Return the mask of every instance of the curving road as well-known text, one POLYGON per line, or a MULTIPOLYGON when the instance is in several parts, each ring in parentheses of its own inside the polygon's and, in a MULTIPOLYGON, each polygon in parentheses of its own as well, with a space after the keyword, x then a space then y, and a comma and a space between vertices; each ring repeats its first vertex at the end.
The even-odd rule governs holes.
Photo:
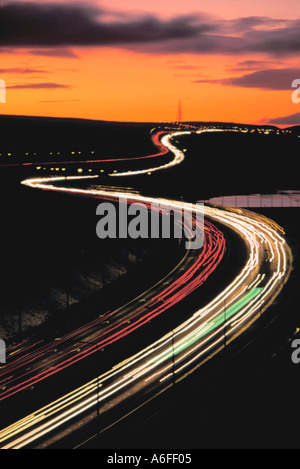
MULTIPOLYGON (((112 409, 120 409, 120 416, 171 386, 177 381, 182 379, 237 337, 257 319, 277 297, 290 273, 292 264, 291 252, 283 236, 282 229, 264 217, 244 210, 206 206, 204 210, 206 223, 204 254, 198 253, 190 258, 190 250, 183 261, 184 274, 178 276, 178 270, 169 287, 150 293, 150 297, 146 296, 152 317, 162 312, 166 305, 170 306, 196 288, 219 262, 225 247, 223 235, 213 225, 214 220, 224 225, 238 234, 245 242, 247 249, 247 261, 240 273, 230 285, 205 307, 198 311, 178 327, 146 348, 85 385, 29 416, 0 431, 1 448, 48 447, 61 438, 86 425, 98 417, 109 415, 112 409), (163 299, 165 303, 157 307, 157 299, 163 299)), ((61 186, 61 181, 79 178, 29 179, 23 184, 40 189, 80 194, 86 196, 114 200, 125 197, 130 201, 155 204, 157 199, 115 190, 108 190, 103 188, 81 189, 61 186)), ((99 330, 99 323, 95 323, 88 332, 90 338, 105 345, 118 335, 122 335, 145 320, 145 307, 135 304, 125 307, 124 316, 118 311, 113 324, 99 330), (124 326, 124 319, 129 313, 132 324, 124 326)), ((159 203, 180 210, 188 205, 195 215, 204 208, 172 200, 159 199, 159 203)), ((165 136, 164 145, 169 146, 175 157, 172 164, 179 164, 185 155, 171 147, 170 136, 165 136)), ((7 395, 24 384, 24 377, 16 372, 17 379, 7 387, 7 395)), ((57 367, 61 364, 61 356, 72 352, 68 347, 68 341, 64 337, 57 367)), ((78 352, 75 357, 94 351, 92 345, 87 345, 85 350, 78 352)), ((163 166, 156 168, 147 168, 144 172, 167 168, 163 166)), ((22 360, 27 359, 22 353, 18 359, 22 369, 22 360)), ((78 331, 80 341, 83 331, 78 331)), ((119 172, 119 176, 129 174, 119 172)), ((31 379, 38 379, 36 374, 31 379)))

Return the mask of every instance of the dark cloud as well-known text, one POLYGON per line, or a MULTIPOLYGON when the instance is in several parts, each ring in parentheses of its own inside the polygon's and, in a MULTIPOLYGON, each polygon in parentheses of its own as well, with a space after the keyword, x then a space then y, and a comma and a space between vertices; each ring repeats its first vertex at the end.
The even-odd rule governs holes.
POLYGON ((238 63, 237 65, 242 68, 259 68, 263 65, 271 63, 270 61, 256 60, 247 60, 239 62, 238 63))
POLYGON ((169 20, 163 20, 153 15, 137 15, 126 13, 111 12, 85 2, 68 4, 44 2, 39 3, 15 2, 4 5, 0 11, 1 19, 1 45, 7 47, 30 47, 34 48, 33 54, 52 55, 69 57, 75 54, 69 48, 73 46, 114 46, 159 53, 197 53, 202 54, 211 53, 240 54, 262 52, 278 57, 294 55, 300 51, 300 19, 288 20, 254 16, 229 20, 220 20, 199 14, 179 16, 169 20), (51 52, 54 47, 55 53, 51 52))
POLYGON ((79 58, 79 57, 73 50, 65 48, 54 48, 52 49, 40 49, 30 50, 28 53, 31 55, 49 57, 70 58, 79 58))
POLYGON ((171 67, 176 69, 183 70, 197 70, 204 67, 200 66, 188 65, 174 65, 171 67))
POLYGON ((268 120, 264 120, 263 122, 268 124, 281 125, 300 125, 300 112, 291 115, 275 118, 268 120))
POLYGON ((82 101, 78 99, 74 100, 76 99, 72 100, 43 100, 38 102, 43 103, 57 103, 74 102, 80 102, 82 101))
POLYGON ((180 54, 178 53, 206 54, 231 53, 229 54, 241 53, 241 40, 237 37, 233 37, 202 33, 190 38, 176 38, 171 40, 161 41, 154 43, 139 45, 141 44, 135 44, 133 49, 148 52, 154 52, 160 54, 171 53, 180 54))
POLYGON ((270 69, 257 71, 252 73, 246 74, 240 77, 223 80, 224 84, 249 88, 257 88, 271 90, 290 90, 292 83, 296 78, 300 77, 300 69, 288 68, 284 69, 270 69))
POLYGON ((261 30, 253 30, 247 33, 244 37, 246 42, 245 51, 258 52, 270 52, 276 56, 292 55, 300 51, 300 20, 298 19, 287 21, 278 28, 267 30, 269 29, 261 30))
POLYGON ((68 85, 59 84, 55 83, 37 83, 35 84, 23 84, 11 85, 7 85, 6 88, 11 89, 67 89, 72 87, 68 85))
POLYGON ((49 72, 44 70, 27 68, 2 68, 4 69, 0 69, 0 74, 26 74, 45 73, 51 73, 49 72))
POLYGON ((265 69, 270 66, 277 66, 281 64, 281 62, 277 60, 277 61, 256 60, 247 60, 245 61, 238 62, 238 63, 236 67, 230 69, 229 71, 234 72, 238 72, 245 71, 251 69, 256 70, 265 69))
POLYGON ((274 19, 269 17, 252 16, 250 17, 244 17, 226 21, 222 23, 225 31, 233 33, 240 33, 244 34, 250 32, 255 29, 260 28, 268 28, 268 29, 272 28, 279 27, 285 24, 285 20, 278 19, 274 19))
POLYGON ((36 46, 41 47, 46 46, 63 46, 78 45, 82 46, 107 45, 161 41, 172 39, 193 37, 204 32, 212 29, 212 25, 199 24, 194 17, 180 17, 167 21, 163 21, 151 16, 140 17, 136 19, 115 20, 111 22, 101 19, 104 13, 101 9, 90 5, 76 4, 71 5, 55 3, 46 3, 42 4, 16 2, 5 5, 1 10, 1 43, 5 46, 36 46))
POLYGON ((262 70, 246 74, 239 77, 234 77, 218 80, 203 80, 203 79, 195 81, 194 83, 209 83, 248 88, 254 88, 270 90, 291 90, 293 81, 298 78, 300 79, 300 69, 288 68, 284 69, 272 69, 262 70))

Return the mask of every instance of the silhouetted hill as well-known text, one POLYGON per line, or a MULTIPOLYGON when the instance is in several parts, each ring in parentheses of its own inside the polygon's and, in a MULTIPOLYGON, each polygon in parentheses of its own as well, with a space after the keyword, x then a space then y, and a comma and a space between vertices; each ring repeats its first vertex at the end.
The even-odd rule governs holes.
POLYGON ((125 123, 98 121, 79 119, 15 116, 0 116, 0 126, 1 132, 0 153, 5 154, 10 153, 14 156, 20 157, 29 154, 37 153, 41 156, 49 155, 49 152, 60 153, 80 152, 89 154, 93 151, 104 158, 119 155, 123 157, 144 154, 149 154, 156 150, 149 137, 153 124, 125 123))

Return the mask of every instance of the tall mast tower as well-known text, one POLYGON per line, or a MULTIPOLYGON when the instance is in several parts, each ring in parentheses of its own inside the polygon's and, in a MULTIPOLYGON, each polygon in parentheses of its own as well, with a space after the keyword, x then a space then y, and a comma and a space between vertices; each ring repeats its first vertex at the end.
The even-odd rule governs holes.
POLYGON ((182 108, 181 100, 179 100, 178 106, 177 121, 178 122, 182 122, 183 119, 182 108))

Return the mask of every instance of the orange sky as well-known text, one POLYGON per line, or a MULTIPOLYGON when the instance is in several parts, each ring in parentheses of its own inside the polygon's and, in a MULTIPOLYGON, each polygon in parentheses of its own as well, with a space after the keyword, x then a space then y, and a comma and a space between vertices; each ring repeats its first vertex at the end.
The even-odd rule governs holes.
MULTIPOLYGON (((95 20, 108 25, 118 37, 119 22, 126 23, 130 32, 135 32, 136 22, 142 23, 138 39, 125 44, 116 40, 112 43, 99 41, 98 45, 80 44, 82 37, 76 42, 53 44, 53 36, 49 40, 49 44, 23 43, 22 37, 15 40, 18 44, 4 43, 1 52, 0 78, 6 81, 7 89, 7 104, 0 104, 0 114, 31 115, 129 121, 171 121, 176 119, 178 100, 182 100, 183 116, 185 120, 230 121, 254 123, 300 112, 300 108, 291 101, 291 79, 300 78, 300 69, 297 77, 297 51, 293 54, 287 49, 279 54, 272 41, 279 38, 279 46, 285 37, 290 37, 297 28, 296 0, 276 1, 213 0, 209 2, 195 0, 178 1, 160 0, 121 0, 97 1, 88 2, 106 13, 95 20), (154 34, 167 30, 174 17, 179 17, 178 24, 187 24, 184 34, 192 30, 195 23, 209 25, 204 38, 195 36, 178 38, 173 36, 153 41, 139 39, 143 33, 145 13, 158 21, 154 34), (268 88, 269 77, 256 87, 230 84, 235 78, 276 69, 288 70, 287 76, 279 77, 274 90, 268 88), (203 44, 214 35, 214 46, 202 51, 203 44), (261 18, 258 23, 249 28, 249 17, 261 18), (241 18, 248 18, 247 25, 243 25, 241 18), (229 37, 235 41, 226 46, 229 37), (238 25, 231 20, 238 19, 238 25)), ((76 2, 40 2, 35 5, 52 3, 74 6, 76 2)), ((54 23, 51 30, 54 37, 56 33, 54 23)))

